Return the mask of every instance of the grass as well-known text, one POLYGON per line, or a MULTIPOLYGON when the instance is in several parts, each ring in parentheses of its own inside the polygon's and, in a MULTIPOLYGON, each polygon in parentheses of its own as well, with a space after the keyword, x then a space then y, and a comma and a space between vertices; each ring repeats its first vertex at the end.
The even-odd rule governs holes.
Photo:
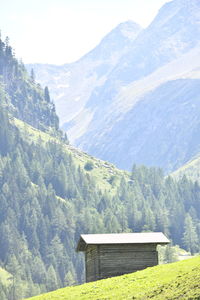
POLYGON ((165 300, 182 299, 186 300, 193 299, 200 299, 200 256, 186 260, 170 264, 155 266, 157 267, 150 268, 130 274, 98 281, 72 287, 63 288, 53 292, 29 298, 29 300, 105 300, 138 299, 143 300, 148 299, 165 300))
POLYGON ((0 268, 0 282, 5 286, 9 286, 12 282, 12 278, 13 278, 11 274, 4 269, 2 268, 0 268))

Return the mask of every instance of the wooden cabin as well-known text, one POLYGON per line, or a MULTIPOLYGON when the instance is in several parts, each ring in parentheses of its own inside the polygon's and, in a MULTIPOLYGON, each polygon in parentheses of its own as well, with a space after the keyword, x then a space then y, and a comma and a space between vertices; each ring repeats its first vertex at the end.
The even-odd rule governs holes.
POLYGON ((132 233, 110 234, 85 234, 81 235, 76 250, 85 252, 85 260, 86 282, 94 281, 106 278, 120 275, 130 273, 150 267, 154 266, 158 264, 158 254, 156 249, 158 244, 165 245, 169 243, 169 241, 164 234, 160 232, 153 233, 132 233))

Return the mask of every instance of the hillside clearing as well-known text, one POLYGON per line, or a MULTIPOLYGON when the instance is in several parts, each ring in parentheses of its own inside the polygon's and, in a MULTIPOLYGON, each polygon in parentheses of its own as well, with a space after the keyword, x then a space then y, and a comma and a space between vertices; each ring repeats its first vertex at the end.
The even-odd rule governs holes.
POLYGON ((91 175, 94 179, 98 179, 98 187, 102 190, 114 195, 116 191, 119 187, 121 178, 124 176, 127 181, 130 180, 130 173, 126 171, 117 169, 114 165, 110 163, 96 158, 70 145, 65 144, 55 137, 52 136, 45 132, 43 132, 20 120, 15 118, 11 118, 13 124, 19 129, 21 134, 23 138, 32 143, 43 145, 49 142, 56 143, 62 145, 64 151, 71 155, 78 169, 79 166, 86 174, 91 175), (89 162, 91 162, 93 167, 90 171, 86 170, 85 165, 89 162))

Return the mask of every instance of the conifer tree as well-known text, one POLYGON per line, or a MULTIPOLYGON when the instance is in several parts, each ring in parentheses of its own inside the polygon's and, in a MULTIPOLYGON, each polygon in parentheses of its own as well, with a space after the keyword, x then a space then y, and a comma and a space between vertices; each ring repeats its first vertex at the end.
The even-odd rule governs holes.
POLYGON ((198 239, 197 233, 192 219, 190 215, 188 214, 186 214, 185 221, 183 237, 183 242, 187 250, 192 254, 193 254, 199 250, 198 239))
POLYGON ((45 100, 49 103, 50 102, 50 98, 49 91, 48 87, 46 86, 44 90, 44 94, 45 100))

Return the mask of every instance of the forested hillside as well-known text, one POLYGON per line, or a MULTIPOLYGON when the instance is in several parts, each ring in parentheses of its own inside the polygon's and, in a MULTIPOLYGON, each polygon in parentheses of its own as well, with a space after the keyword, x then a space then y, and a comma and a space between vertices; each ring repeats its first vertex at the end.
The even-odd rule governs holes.
MULTIPOLYGON (((1 210, 0 223, 0 253, 1 266, 14 276, 14 290, 17 300, 22 295, 27 296, 55 289, 59 287, 83 281, 83 257, 75 253, 75 245, 81 233, 138 231, 147 230, 163 231, 177 244, 194 253, 199 251, 200 189, 199 185, 189 182, 186 178, 177 183, 170 178, 165 180, 160 170, 142 168, 134 168, 130 178, 121 176, 120 183, 115 183, 115 175, 111 175, 107 178, 110 189, 105 191, 98 187, 98 179, 94 180, 92 175, 96 168, 87 171, 88 166, 93 166, 92 161, 84 163, 83 167, 78 167, 78 161, 65 150, 68 146, 50 140, 42 143, 40 138, 34 143, 26 142, 18 129, 9 123, 7 118, 1 114, 1 128, 5 129, 0 135, 6 137, 7 147, 1 152, 0 169, 1 194, 0 199, 1 210), (111 188, 116 185, 116 189, 111 188)), ((13 287, 11 284, 3 293, 2 299, 10 299, 13 287)))
POLYGON ((165 178, 160 169, 133 166, 132 173, 123 172, 108 163, 93 158, 79 151, 68 145, 67 141, 58 130, 58 121, 54 107, 49 98, 46 87, 46 94, 27 74, 22 65, 13 57, 11 47, 2 42, 0 55, 1 67, 0 110, 0 266, 8 278, 0 283, 0 299, 19 299, 83 281, 84 277, 83 257, 75 252, 76 243, 81 233, 125 232, 130 231, 162 231, 171 239, 173 244, 177 244, 189 251, 193 254, 200 251, 200 187, 198 183, 193 183, 184 178, 176 183, 171 177, 165 178), (12 75, 4 75, 8 72, 12 72, 17 68, 19 72, 12 75))
POLYGON ((48 91, 48 86, 43 89, 39 86, 41 85, 35 82, 35 76, 33 71, 31 72, 31 76, 29 76, 22 62, 19 62, 14 56, 12 48, 9 44, 9 38, 7 37, 4 43, 0 38, 0 78, 1 90, 0 92, 2 105, 14 116, 22 120, 43 131, 51 129, 51 133, 52 132, 58 131, 59 125, 59 121, 57 116, 55 112, 55 106, 51 100, 48 91), (4 88, 5 95, 2 93, 4 88))

